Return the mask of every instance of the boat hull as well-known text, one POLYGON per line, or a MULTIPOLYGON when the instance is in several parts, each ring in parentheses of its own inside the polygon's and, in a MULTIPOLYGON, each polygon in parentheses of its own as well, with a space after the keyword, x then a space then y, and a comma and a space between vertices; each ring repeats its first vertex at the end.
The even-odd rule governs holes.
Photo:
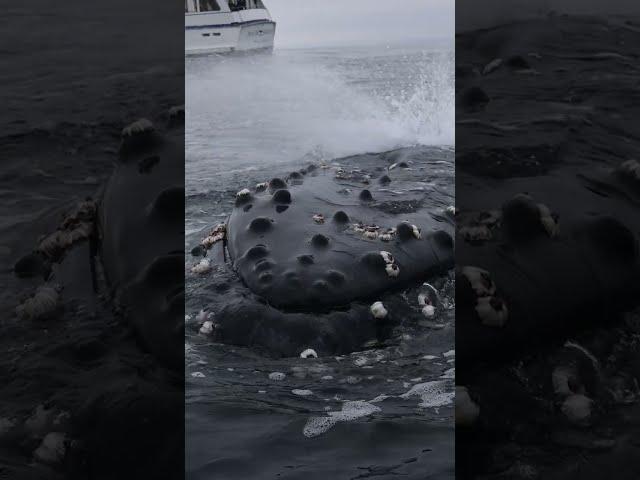
POLYGON ((258 19, 228 24, 185 25, 185 55, 199 55, 213 53, 221 53, 238 51, 269 50, 273 48, 275 33, 275 22, 265 19, 258 19))

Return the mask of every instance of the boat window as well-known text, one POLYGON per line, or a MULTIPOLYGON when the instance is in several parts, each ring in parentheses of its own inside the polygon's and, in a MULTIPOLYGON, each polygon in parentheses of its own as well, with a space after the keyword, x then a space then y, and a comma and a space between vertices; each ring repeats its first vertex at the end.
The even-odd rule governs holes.
POLYGON ((238 4, 243 3, 242 7, 238 7, 237 9, 263 9, 265 8, 263 3, 262 0, 247 0, 243 2, 237 1, 238 4))
POLYGON ((220 10, 220 6, 218 4, 217 0, 200 0, 200 12, 209 11, 218 11, 220 10))
POLYGON ((236 11, 243 10, 247 9, 247 0, 230 0, 229 2, 229 6, 231 11, 236 11))

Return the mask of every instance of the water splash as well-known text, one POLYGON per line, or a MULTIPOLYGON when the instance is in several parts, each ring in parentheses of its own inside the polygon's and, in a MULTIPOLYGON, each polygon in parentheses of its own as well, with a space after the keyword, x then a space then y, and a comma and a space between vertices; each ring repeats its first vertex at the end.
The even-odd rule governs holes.
POLYGON ((214 163, 236 169, 257 163, 280 164, 312 156, 316 159, 327 159, 366 152, 380 151, 417 144, 436 145, 452 145, 454 141, 454 97, 453 54, 423 51, 388 53, 355 51, 349 55, 312 55, 307 52, 289 52, 265 56, 243 57, 207 57, 187 64, 187 149, 189 161, 214 163))

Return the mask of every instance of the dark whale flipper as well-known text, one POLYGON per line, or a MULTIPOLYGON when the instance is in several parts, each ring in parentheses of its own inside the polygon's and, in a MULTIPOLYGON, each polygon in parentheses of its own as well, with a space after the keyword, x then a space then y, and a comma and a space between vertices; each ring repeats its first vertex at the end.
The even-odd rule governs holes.
POLYGON ((183 250, 184 214, 184 139, 183 113, 173 108, 170 117, 170 128, 159 131, 147 121, 137 122, 124 130, 119 162, 105 189, 99 211, 100 252, 106 276, 125 314, 132 323, 145 347, 176 369, 184 368, 184 254, 183 250))

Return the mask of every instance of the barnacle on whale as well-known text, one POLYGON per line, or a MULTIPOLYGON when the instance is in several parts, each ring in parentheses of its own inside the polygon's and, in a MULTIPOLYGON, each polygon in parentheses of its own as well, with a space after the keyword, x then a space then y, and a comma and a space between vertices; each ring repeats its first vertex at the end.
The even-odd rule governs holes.
POLYGON ((226 224, 222 223, 214 227, 208 234, 201 242, 204 247, 208 249, 214 244, 225 239, 226 235, 226 224))
POLYGON ((200 262, 192 267, 191 270, 192 273, 200 274, 204 274, 210 272, 212 269, 211 262, 207 259, 205 258, 200 260, 200 262))
POLYGON ((123 138, 131 137, 139 134, 149 132, 154 130, 153 124, 149 119, 143 118, 134 122, 123 128, 121 133, 123 138))
POLYGON ((210 320, 206 320, 202 325, 199 330, 199 334, 200 333, 204 335, 209 335, 213 332, 214 328, 214 323, 210 320))
POLYGON ((427 318, 432 318, 435 314, 435 308, 434 306, 429 304, 424 306, 421 311, 423 315, 427 318))
POLYGON ((479 225, 475 226, 465 226, 460 228, 459 232, 467 242, 478 242, 490 240, 492 236, 491 230, 485 225, 479 225))
POLYGON ((251 191, 250 190, 245 188, 236 193, 236 198, 237 202, 244 202, 249 199, 251 195, 251 191))
POLYGON ((370 309, 373 316, 377 319, 381 319, 386 317, 388 313, 382 302, 378 301, 371 305, 370 309))
POLYGON ((65 434, 60 432, 50 432, 45 436, 40 444, 33 454, 36 461, 44 464, 55 465, 61 463, 64 459, 68 446, 69 440, 65 434))
POLYGON ((505 324, 508 318, 508 310, 504 302, 497 297, 492 297, 485 296, 478 298, 476 307, 475 309, 482 322, 483 325, 501 327, 505 324))
POLYGON ((309 348, 304 350, 300 353, 300 358, 306 359, 309 358, 318 358, 318 355, 315 350, 309 348))
POLYGON ((400 273, 400 268, 395 264, 387 264, 385 267, 385 272, 386 270, 388 276, 396 278, 400 273))
POLYGON ((496 287, 490 275, 486 270, 472 266, 466 266, 462 268, 462 274, 468 281, 478 297, 490 296, 496 293, 496 287))
POLYGON ((34 295, 16 308, 16 313, 19 317, 31 320, 43 319, 54 314, 60 306, 60 297, 58 289, 55 287, 45 285, 38 288, 34 295))
POLYGON ((65 216, 60 226, 55 232, 44 236, 40 239, 36 250, 51 259, 57 259, 62 256, 64 252, 77 242, 87 239, 91 236, 94 230, 94 222, 96 211, 96 204, 92 199, 88 199, 79 203, 69 212, 65 216))
POLYGON ((384 260, 386 264, 393 264, 395 260, 392 254, 386 251, 380 251, 380 254, 384 260))
POLYGON ((572 394, 565 399, 561 406, 561 410, 562 412, 570 422, 579 425, 585 425, 589 423, 592 411, 593 400, 581 394, 572 394))

